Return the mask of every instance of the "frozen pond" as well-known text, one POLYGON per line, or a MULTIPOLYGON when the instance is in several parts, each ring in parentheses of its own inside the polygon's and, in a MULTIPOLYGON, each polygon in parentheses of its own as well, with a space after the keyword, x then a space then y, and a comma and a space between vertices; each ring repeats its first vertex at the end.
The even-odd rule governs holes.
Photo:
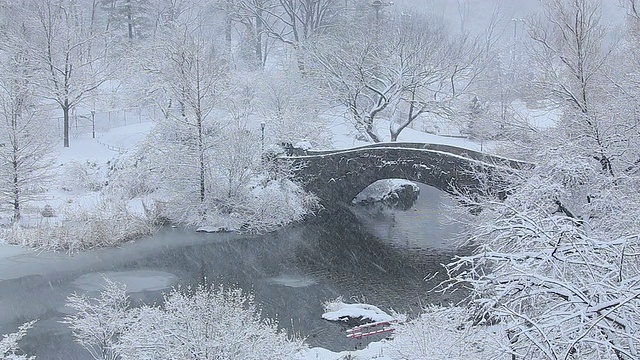
POLYGON ((154 238, 141 240, 116 249, 103 249, 68 257, 61 254, 48 255, 38 261, 39 272, 18 277, 0 276, 0 301, 0 333, 14 332, 20 323, 37 318, 38 322, 22 343, 24 350, 40 359, 87 359, 87 353, 73 342, 69 330, 59 322, 69 310, 64 307, 65 298, 74 292, 97 294, 106 278, 125 283, 135 304, 161 302, 163 293, 176 285, 187 285, 205 281, 238 286, 253 293, 264 315, 278 318, 281 325, 306 337, 309 344, 336 350, 353 349, 356 340, 346 339, 343 326, 322 320, 322 302, 342 295, 347 303, 355 299, 375 305, 384 310, 417 311, 422 304, 456 300, 427 292, 444 277, 440 264, 447 262, 454 254, 455 248, 450 242, 451 228, 440 221, 451 200, 439 191, 423 186, 418 204, 410 211, 382 211, 369 208, 355 208, 356 215, 344 214, 323 217, 264 236, 243 236, 232 234, 207 234, 169 228, 162 229, 154 238), (423 278, 437 272, 437 276, 427 281, 423 278))
POLYGON ((103 289, 106 284, 108 279, 125 285, 128 293, 137 293, 145 291, 154 291, 168 289, 179 281, 176 276, 168 272, 149 270, 133 270, 135 271, 117 272, 111 272, 89 273, 78 278, 72 282, 75 287, 88 292, 94 291, 98 292, 103 289))

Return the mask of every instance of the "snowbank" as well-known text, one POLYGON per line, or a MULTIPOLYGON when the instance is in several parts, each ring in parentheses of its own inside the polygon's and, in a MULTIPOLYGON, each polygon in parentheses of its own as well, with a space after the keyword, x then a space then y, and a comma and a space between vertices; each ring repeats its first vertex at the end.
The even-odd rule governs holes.
POLYGON ((371 342, 366 348, 359 350, 351 351, 333 352, 324 348, 320 348, 318 347, 305 350, 301 352, 301 360, 333 360, 356 359, 367 359, 388 360, 392 360, 392 358, 385 355, 387 351, 388 343, 386 340, 381 342, 371 342))

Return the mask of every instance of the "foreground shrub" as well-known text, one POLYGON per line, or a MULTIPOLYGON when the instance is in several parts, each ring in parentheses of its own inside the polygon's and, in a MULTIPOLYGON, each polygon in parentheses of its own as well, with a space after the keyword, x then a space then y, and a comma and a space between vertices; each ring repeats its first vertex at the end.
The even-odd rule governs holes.
POLYGON ((129 300, 124 287, 106 279, 107 282, 104 289, 96 299, 85 296, 74 294, 69 297, 66 305, 74 310, 75 314, 64 318, 63 322, 69 325, 75 340, 90 353, 93 359, 114 360, 119 358, 115 348, 119 336, 125 328, 128 320, 127 312, 129 305, 129 300))
POLYGON ((3 335, 0 341, 0 360, 31 360, 36 358, 25 355, 19 355, 20 351, 18 346, 18 342, 25 336, 28 330, 32 328, 35 321, 31 321, 24 324, 20 326, 18 331, 14 333, 8 334, 3 335))
POLYGON ((462 307, 450 307, 429 306, 420 317, 404 324, 398 324, 387 354, 391 359, 414 360, 428 359, 433 360, 464 359, 506 359, 500 344, 509 344, 501 327, 473 326, 472 321, 472 314, 470 310, 462 307))
POLYGON ((129 300, 122 286, 109 281, 101 296, 95 299, 76 295, 69 296, 68 305, 78 312, 63 320, 70 326, 77 341, 90 352, 95 359, 134 359, 138 360, 189 359, 295 359, 305 346, 301 339, 288 337, 286 332, 278 329, 277 322, 261 318, 252 296, 244 294, 240 289, 209 288, 201 285, 195 288, 176 289, 166 296, 163 307, 147 306, 128 310, 129 300))

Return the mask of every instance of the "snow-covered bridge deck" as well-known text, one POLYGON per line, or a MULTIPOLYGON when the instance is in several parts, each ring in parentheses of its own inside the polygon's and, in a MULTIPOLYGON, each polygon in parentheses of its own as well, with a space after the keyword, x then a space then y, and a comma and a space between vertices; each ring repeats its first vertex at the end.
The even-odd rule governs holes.
POLYGON ((379 143, 347 149, 335 150, 308 150, 304 156, 289 156, 285 158, 292 162, 296 177, 302 182, 305 189, 314 193, 326 204, 338 202, 349 203, 354 197, 368 186, 378 180, 397 178, 404 179, 429 185, 451 194, 463 193, 481 193, 500 181, 500 173, 506 170, 519 169, 532 166, 528 163, 450 145, 421 143, 379 143))

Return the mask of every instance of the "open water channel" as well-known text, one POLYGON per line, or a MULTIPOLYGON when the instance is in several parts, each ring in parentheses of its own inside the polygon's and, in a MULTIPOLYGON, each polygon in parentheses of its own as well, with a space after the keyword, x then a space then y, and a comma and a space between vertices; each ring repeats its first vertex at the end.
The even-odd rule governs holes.
POLYGON ((320 346, 336 351, 348 350, 363 344, 346 338, 344 326, 322 320, 322 302, 342 296, 347 303, 351 299, 375 305, 386 311, 392 308, 400 312, 416 313, 423 304, 455 302, 451 295, 429 292, 444 276, 441 264, 449 261, 457 251, 451 239, 458 227, 445 220, 452 201, 446 194, 427 186, 421 186, 421 195, 414 207, 407 211, 385 210, 375 207, 354 207, 353 211, 325 215, 304 223, 261 236, 248 236, 233 234, 204 234, 173 228, 163 228, 152 238, 139 240, 115 249, 99 249, 70 257, 60 254, 42 254, 31 259, 41 270, 34 274, 0 281, 0 334, 16 331, 18 325, 32 319, 39 319, 35 326, 21 343, 24 350, 40 359, 86 359, 89 354, 73 342, 70 332, 60 321, 69 311, 64 305, 66 297, 75 292, 97 295, 106 276, 127 283, 134 304, 160 302, 163 294, 173 286, 195 284, 204 280, 227 286, 234 285, 253 293, 264 315, 279 318, 280 325, 305 337, 311 346, 320 346))

